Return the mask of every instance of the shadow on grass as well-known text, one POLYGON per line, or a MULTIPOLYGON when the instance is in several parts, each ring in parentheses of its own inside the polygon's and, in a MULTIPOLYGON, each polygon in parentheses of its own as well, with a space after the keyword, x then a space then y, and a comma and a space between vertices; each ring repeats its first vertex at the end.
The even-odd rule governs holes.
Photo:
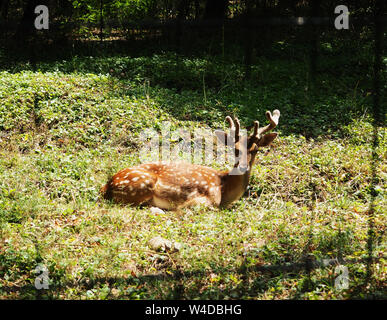
MULTIPOLYGON (((75 289, 85 293, 89 290, 94 290, 97 294, 91 299, 101 299, 98 290, 105 286, 111 288, 122 287, 127 289, 119 295, 105 292, 102 299, 167 299, 171 300, 192 299, 213 299, 217 300, 228 299, 255 299, 261 295, 267 293, 266 300, 273 296, 279 299, 305 299, 305 294, 316 290, 322 279, 317 283, 307 275, 314 270, 333 267, 342 264, 355 264, 367 262, 368 259, 355 259, 338 261, 337 259, 328 259, 321 261, 306 259, 302 262, 277 265, 263 265, 247 266, 244 262, 238 269, 226 268, 217 268, 213 270, 201 270, 164 272, 132 276, 126 278, 114 277, 97 277, 93 279, 84 278, 76 282, 63 282, 59 279, 60 285, 54 283, 46 290, 37 290, 32 284, 23 286, 3 287, 2 291, 7 293, 10 298, 25 299, 59 299, 64 290, 75 289), (236 285, 219 285, 209 282, 208 278, 214 273, 221 278, 232 274, 240 277, 241 281, 236 285), (296 279, 300 281, 291 295, 287 295, 283 298, 276 292, 279 281, 285 282, 296 279)), ((384 291, 385 287, 381 282, 365 289, 360 281, 344 293, 345 298, 378 299, 385 299, 384 291)), ((335 278, 328 275, 324 282, 333 286, 335 278)), ((364 279, 368 279, 365 274, 364 279)), ((380 259, 374 259, 374 262, 380 259)))
MULTIPOLYGON (((366 93, 372 80, 369 76, 359 80, 352 77, 350 72, 338 82, 336 78, 337 72, 318 74, 318 66, 313 89, 305 86, 307 82, 303 78, 308 78, 308 72, 303 63, 263 59, 255 65, 256 69, 250 82, 242 82, 242 76, 233 77, 232 72, 243 68, 237 65, 235 70, 229 68, 230 75, 225 76, 223 63, 217 64, 205 59, 195 64, 178 55, 173 54, 164 56, 152 56, 146 59, 117 58, 107 59, 102 56, 101 61, 93 59, 73 59, 71 63, 59 65, 59 70, 66 72, 108 72, 113 66, 113 76, 124 82, 136 76, 142 81, 150 80, 158 90, 151 92, 165 110, 178 119, 185 120, 197 120, 211 123, 230 113, 235 113, 247 123, 258 118, 262 124, 265 109, 280 109, 282 113, 281 129, 285 133, 300 133, 308 138, 328 134, 335 135, 343 125, 348 124, 353 118, 362 116, 371 104, 371 98, 366 93), (186 100, 178 98, 182 92, 197 92, 197 99, 193 105, 187 104, 190 94, 186 100), (168 90, 159 92, 157 86, 168 90)), ((126 279, 120 278, 98 278, 82 283, 67 283, 52 286, 53 293, 46 294, 30 285, 19 287, 1 288, 10 294, 17 293, 23 298, 38 298, 53 297, 64 288, 81 288, 87 290, 99 285, 121 283, 125 285, 145 286, 146 290, 136 288, 132 294, 123 297, 133 298, 137 294, 143 292, 145 298, 151 297, 148 292, 161 290, 163 299, 181 299, 197 297, 210 298, 247 298, 265 292, 271 287, 276 278, 291 279, 300 273, 305 273, 305 282, 299 287, 291 298, 302 298, 303 294, 313 289, 313 283, 309 272, 331 262, 317 262, 306 259, 305 262, 277 266, 273 265, 248 267, 245 263, 238 269, 220 268, 212 271, 222 275, 233 273, 241 275, 242 282, 235 286, 221 288, 205 285, 203 278, 210 275, 208 271, 199 270, 145 275, 126 279)), ((371 195, 369 218, 367 272, 361 287, 366 287, 372 279, 373 250, 374 236, 373 228, 374 212, 374 188, 377 180, 376 169, 378 162, 376 151, 378 144, 378 127, 384 122, 380 117, 381 80, 384 76, 380 74, 381 66, 382 50, 376 38, 374 73, 373 116, 374 124, 372 164, 371 195)), ((380 297, 383 287, 376 285, 368 295, 374 298, 380 297)), ((47 71, 53 70, 51 65, 41 65, 42 70, 47 71)), ((366 72, 369 68, 369 64, 360 69, 366 72)), ((360 291, 354 290, 353 294, 356 298, 360 291)), ((347 58, 353 61, 355 55, 347 58)))
MULTIPOLYGON (((133 43, 118 41, 104 44, 81 42, 68 49, 62 50, 52 47, 49 52, 40 58, 40 47, 30 47, 23 51, 17 48, 2 56, 2 69, 18 71, 29 69, 45 72, 56 71, 67 73, 81 73, 108 74, 124 84, 135 81, 140 89, 122 90, 122 95, 143 94, 146 88, 151 98, 156 100, 159 106, 177 119, 184 120, 202 121, 210 124, 223 122, 224 116, 232 114, 239 117, 245 126, 251 125, 254 120, 265 122, 264 111, 279 109, 283 115, 280 122, 282 134, 303 134, 307 138, 314 138, 327 135, 334 138, 342 136, 342 127, 348 124, 354 119, 365 116, 371 110, 372 98, 368 93, 373 81, 369 75, 372 68, 373 56, 369 45, 356 51, 356 55, 348 49, 349 43, 331 50, 321 50, 318 57, 308 57, 308 50, 303 50, 301 57, 294 54, 300 44, 288 43, 279 49, 277 42, 270 43, 264 55, 259 56, 252 66, 250 79, 245 79, 243 57, 227 56, 211 56, 204 54, 181 55, 170 49, 166 51, 149 45, 149 41, 139 41, 139 48, 135 51, 133 43), (317 59, 313 64, 315 69, 312 75, 309 66, 310 58, 317 59), (281 56, 275 55, 275 51, 281 51, 281 56)), ((241 46, 237 52, 243 51, 241 46)), ((304 49, 308 48, 307 42, 304 49)))

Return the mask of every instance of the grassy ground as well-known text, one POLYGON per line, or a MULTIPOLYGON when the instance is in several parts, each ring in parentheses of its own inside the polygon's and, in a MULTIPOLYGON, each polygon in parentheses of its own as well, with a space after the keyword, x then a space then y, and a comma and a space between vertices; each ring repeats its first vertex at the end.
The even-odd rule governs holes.
POLYGON ((0 74, 0 299, 40 298, 71 299, 312 299, 385 298, 386 263, 384 256, 386 249, 386 128, 372 126, 372 82, 366 75, 371 65, 364 56, 347 55, 346 59, 331 53, 328 46, 323 50, 314 88, 310 88, 306 60, 283 53, 280 43, 271 58, 258 58, 253 66, 251 81, 243 80, 244 66, 237 62, 207 57, 187 58, 168 53, 133 58, 121 56, 101 57, 75 57, 66 61, 39 63, 33 72, 28 64, 9 65, 0 74), (171 121, 172 128, 223 127, 225 115, 237 115, 245 127, 257 119, 264 124, 264 111, 278 108, 281 112, 278 138, 273 150, 266 156, 263 149, 253 172, 248 194, 230 208, 222 210, 209 210, 200 207, 162 214, 152 214, 149 209, 115 205, 98 199, 98 190, 116 170, 139 163, 138 151, 141 146, 139 134, 145 128, 161 129, 165 120, 171 121), (332 258, 345 258, 349 272, 349 289, 335 289, 335 267, 280 269, 287 264, 304 265, 305 261, 317 261, 332 258), (147 242, 156 235, 183 244, 179 252, 155 252, 147 242), (40 262, 49 269, 49 290, 36 290, 34 269, 40 262), (370 255, 377 259, 372 265, 366 261, 370 255))

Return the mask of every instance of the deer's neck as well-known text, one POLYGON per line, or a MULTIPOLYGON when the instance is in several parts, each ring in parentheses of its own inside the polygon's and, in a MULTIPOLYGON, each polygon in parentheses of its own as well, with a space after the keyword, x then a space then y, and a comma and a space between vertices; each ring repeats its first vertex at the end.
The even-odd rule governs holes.
POLYGON ((234 166, 233 170, 229 171, 223 172, 222 180, 221 195, 221 201, 220 206, 224 207, 235 201, 240 199, 246 190, 248 186, 251 172, 253 166, 255 162, 255 154, 252 154, 249 161, 249 165, 248 170, 242 173, 238 171, 238 163, 234 166))
POLYGON ((247 188, 249 182, 251 166, 246 172, 239 174, 235 174, 235 168, 229 172, 225 172, 222 178, 221 201, 220 206, 226 206, 235 201, 241 198, 247 188))

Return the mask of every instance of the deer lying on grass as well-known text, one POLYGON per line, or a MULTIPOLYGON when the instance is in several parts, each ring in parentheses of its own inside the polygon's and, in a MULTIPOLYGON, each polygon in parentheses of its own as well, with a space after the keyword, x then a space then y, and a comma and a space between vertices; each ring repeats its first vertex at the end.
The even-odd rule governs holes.
POLYGON ((268 146, 277 137, 277 133, 266 133, 277 126, 280 115, 279 110, 275 110, 272 115, 270 111, 265 112, 270 124, 260 129, 258 121, 254 121, 254 132, 249 136, 240 136, 240 124, 237 118, 234 122, 229 115, 226 119, 230 126, 230 135, 220 130, 214 131, 220 141, 224 142, 234 138, 236 160, 232 171, 218 171, 209 167, 181 162, 172 163, 164 162, 156 162, 144 164, 121 170, 113 176, 101 190, 105 199, 109 199, 119 203, 127 203, 135 205, 146 204, 164 209, 173 210, 200 204, 212 207, 225 207, 242 197, 248 185, 251 171, 259 147, 268 146))

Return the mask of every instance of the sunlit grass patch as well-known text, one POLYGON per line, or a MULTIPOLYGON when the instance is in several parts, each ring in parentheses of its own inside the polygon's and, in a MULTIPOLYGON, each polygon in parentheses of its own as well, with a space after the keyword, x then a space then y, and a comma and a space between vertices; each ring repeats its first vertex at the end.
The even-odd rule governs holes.
MULTIPOLYGON (((304 92, 297 83, 302 83, 301 70, 292 73, 292 80, 281 78, 271 84, 258 76, 275 64, 279 73, 286 69, 286 64, 263 60, 257 66, 256 77, 244 88, 232 76, 221 77, 221 67, 215 63, 210 66, 211 83, 207 83, 205 94, 191 84, 210 63, 205 61, 184 61, 184 70, 192 73, 179 94, 169 82, 174 72, 174 66, 166 75, 156 74, 150 84, 144 83, 142 63, 149 68, 162 59, 159 69, 168 68, 171 57, 158 56, 146 61, 116 60, 123 67, 112 73, 104 72, 115 60, 108 60, 107 65, 96 65, 101 74, 74 72, 66 63, 53 72, 48 65, 39 72, 0 73, 0 298, 125 299, 238 299, 336 299, 371 296, 381 297, 387 267, 382 257, 386 249, 385 232, 386 182, 386 142, 385 127, 377 130, 378 146, 373 151, 374 129, 370 118, 355 110, 335 119, 333 100, 338 99, 339 111, 354 100, 353 96, 340 95, 334 85, 314 110, 308 110, 304 92), (259 152, 246 196, 223 211, 199 207, 156 215, 147 208, 116 205, 100 199, 99 189, 116 170, 139 163, 138 153, 141 146, 140 133, 144 128, 163 129, 163 121, 170 121, 172 128, 222 127, 224 116, 236 114, 246 126, 256 119, 263 123, 266 109, 281 109, 280 135, 272 150, 259 152), (264 268, 337 258, 359 259, 359 263, 349 264, 350 288, 342 292, 334 287, 334 267, 279 271, 264 268), (148 241, 156 235, 183 244, 178 252, 157 252, 149 247, 148 241), (35 268, 40 262, 49 269, 50 290, 38 291, 34 288, 35 268), (372 253, 375 258, 372 281, 368 284, 364 258, 368 258, 370 229, 374 240, 372 253), (136 66, 139 77, 118 73, 129 65, 136 66), (374 167, 372 152, 376 153, 374 167)), ((88 68, 91 59, 77 59, 74 63, 84 62, 88 68)), ((228 71, 241 70, 242 66, 235 64, 228 71)), ((289 67, 294 71, 297 66, 292 63, 289 67)), ((370 102, 361 98, 358 104, 370 102)), ((350 87, 353 83, 349 79, 345 84, 350 87)))

